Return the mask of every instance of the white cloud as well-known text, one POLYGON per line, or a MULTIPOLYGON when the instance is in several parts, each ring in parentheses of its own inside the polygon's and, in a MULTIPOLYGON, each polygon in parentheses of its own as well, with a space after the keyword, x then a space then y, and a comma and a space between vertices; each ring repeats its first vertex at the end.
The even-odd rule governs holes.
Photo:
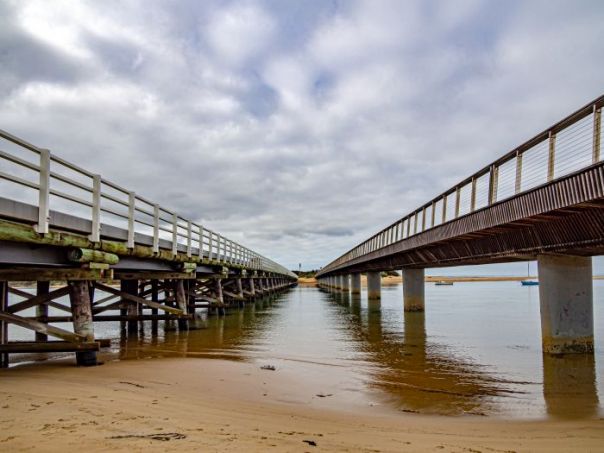
POLYGON ((240 65, 257 56, 269 47, 274 37, 275 25, 269 13, 259 6, 249 2, 241 4, 232 4, 213 13, 208 23, 202 23, 201 28, 217 58, 229 64, 240 65))

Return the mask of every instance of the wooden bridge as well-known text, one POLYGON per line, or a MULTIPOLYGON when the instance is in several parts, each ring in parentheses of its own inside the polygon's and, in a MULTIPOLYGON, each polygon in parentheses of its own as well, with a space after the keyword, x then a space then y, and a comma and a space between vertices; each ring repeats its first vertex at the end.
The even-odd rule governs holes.
POLYGON ((369 300, 380 300, 380 271, 403 270, 404 311, 424 311, 424 268, 530 260, 538 260, 539 271, 542 337, 545 353, 593 352, 593 301, 591 256, 604 254, 604 164, 601 153, 602 131, 601 122, 602 96, 547 129, 415 210, 380 231, 324 267, 317 276, 321 285, 339 291, 360 294, 360 273, 367 273, 369 300))
POLYGON ((283 290, 296 284, 297 276, 277 263, 194 221, 187 219, 139 195, 6 132, 0 130, 0 193, 6 196, 0 198, 0 366, 8 366, 10 353, 63 351, 75 351, 78 364, 93 365, 97 363, 96 352, 107 343, 95 337, 94 322, 119 321, 124 330, 135 334, 143 321, 151 321, 153 330, 157 331, 158 321, 175 320, 179 329, 194 328, 201 308, 222 316, 228 307, 240 307, 247 301, 283 290), (11 341, 9 334, 10 323, 35 332, 35 341, 11 341), (73 323, 73 331, 52 324, 73 323), (68 297, 69 303, 61 301, 68 297))

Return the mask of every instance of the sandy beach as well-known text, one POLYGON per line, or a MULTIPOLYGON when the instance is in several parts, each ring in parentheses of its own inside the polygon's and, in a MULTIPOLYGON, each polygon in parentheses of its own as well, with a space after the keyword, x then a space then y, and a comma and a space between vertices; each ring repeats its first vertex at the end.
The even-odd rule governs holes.
POLYGON ((556 451, 604 451, 604 421, 600 419, 577 421, 507 421, 489 417, 459 417, 427 416, 403 413, 378 405, 347 404, 307 386, 301 376, 295 376, 286 369, 262 370, 258 363, 203 359, 159 359, 115 362, 92 368, 76 368, 71 360, 23 366, 1 371, 0 450, 5 451, 73 451, 174 451, 426 451, 467 452, 556 451))

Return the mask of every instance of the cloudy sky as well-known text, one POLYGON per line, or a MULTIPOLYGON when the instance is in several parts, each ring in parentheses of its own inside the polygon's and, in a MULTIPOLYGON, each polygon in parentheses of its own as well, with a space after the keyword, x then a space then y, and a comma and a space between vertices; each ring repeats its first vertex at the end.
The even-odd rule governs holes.
POLYGON ((290 267, 321 267, 349 248, 603 92, 604 84, 604 1, 494 1, 462 0, 270 1, 59 1, 0 0, 0 127, 194 219, 290 267))

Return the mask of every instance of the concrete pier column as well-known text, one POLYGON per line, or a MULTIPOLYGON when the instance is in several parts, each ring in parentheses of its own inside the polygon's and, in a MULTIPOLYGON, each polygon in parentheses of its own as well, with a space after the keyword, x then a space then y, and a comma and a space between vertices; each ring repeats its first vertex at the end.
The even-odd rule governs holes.
POLYGON ((347 274, 341 276, 341 289, 344 293, 348 294, 350 290, 350 288, 349 275, 347 274))
POLYGON ((367 286, 368 300, 377 300, 381 299, 381 272, 367 272, 367 286))
POLYGON ((404 309, 405 312, 422 312, 425 308, 425 286, 424 279, 425 273, 424 269, 407 268, 402 270, 403 280, 403 287, 404 309))
MULTIPOLYGON (((84 336, 87 342, 94 342, 94 328, 93 323, 92 308, 90 300, 88 281, 80 280, 82 281, 68 281, 69 291, 69 297, 72 310, 73 318, 74 333, 84 336)), ((81 352, 76 352, 76 360, 78 365, 83 366, 92 366, 97 365, 97 356, 95 351, 83 351, 81 352)))
POLYGON ((336 291, 340 291, 341 290, 341 286, 342 282, 341 277, 340 275, 336 276, 335 277, 335 287, 336 291))
POLYGON ((592 261, 590 257, 568 256, 538 255, 539 288, 543 352, 554 354, 577 353, 593 353, 594 349, 593 338, 593 300, 592 261))
POLYGON ((351 291, 352 295, 360 295, 361 293, 361 274, 359 273, 355 273, 350 275, 351 283, 351 291))

